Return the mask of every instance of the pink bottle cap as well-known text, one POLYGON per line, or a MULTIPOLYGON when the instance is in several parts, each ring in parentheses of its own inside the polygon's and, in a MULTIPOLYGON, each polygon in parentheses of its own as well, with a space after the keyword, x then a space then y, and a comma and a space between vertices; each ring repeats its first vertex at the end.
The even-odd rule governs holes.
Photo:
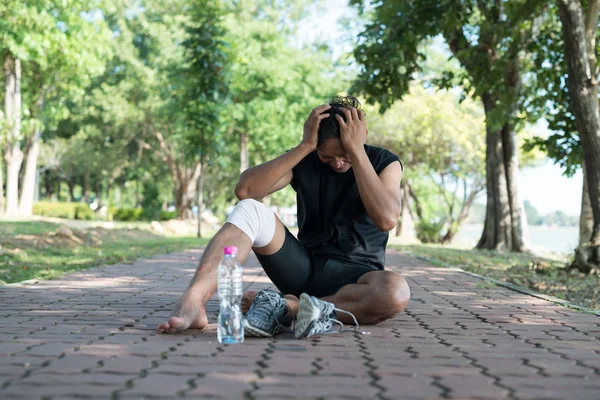
POLYGON ((224 248, 224 254, 227 255, 236 255, 238 250, 236 246, 228 246, 224 248))

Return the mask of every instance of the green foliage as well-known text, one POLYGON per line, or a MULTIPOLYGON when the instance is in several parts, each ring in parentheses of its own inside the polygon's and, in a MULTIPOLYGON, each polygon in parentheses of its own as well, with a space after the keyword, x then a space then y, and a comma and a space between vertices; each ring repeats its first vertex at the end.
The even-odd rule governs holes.
POLYGON ((531 225, 536 225, 540 224, 541 221, 541 217, 538 211, 529 200, 525 200, 524 205, 525 212, 527 220, 527 222, 531 225))
POLYGON ((142 195, 143 197, 141 203, 143 211, 142 214, 145 219, 154 220, 158 219, 161 215, 161 207, 162 205, 159 196, 159 190, 157 185, 153 182, 145 182, 142 195))
POLYGON ((144 210, 140 208, 116 208, 111 213, 113 219, 117 221, 140 221, 144 220, 144 210))
POLYGON ((177 218, 177 211, 161 211, 160 214, 160 220, 163 221, 169 220, 177 218))
POLYGON ((95 212, 87 205, 89 204, 81 203, 76 203, 75 208, 75 219, 80 220, 85 220, 89 221, 98 219, 97 218, 95 212))
POLYGON ((84 203, 58 202, 35 202, 33 209, 33 214, 41 216, 67 219, 88 220, 96 220, 96 215, 94 211, 90 209, 88 205, 84 203))
POLYGON ((411 92, 405 96, 402 102, 396 103, 382 115, 378 115, 372 107, 367 107, 369 132, 368 140, 399 154, 404 165, 403 181, 410 186, 415 208, 413 213, 422 223, 421 233, 425 242, 440 242, 440 236, 432 236, 435 231, 439 234, 444 230, 457 229, 463 207, 468 208, 472 202, 470 198, 483 190, 485 178, 485 128, 482 108, 471 99, 467 99, 460 103, 458 98, 450 92, 427 89, 413 83, 411 92))
POLYGON ((563 227, 570 226, 579 226, 579 216, 569 216, 564 212, 559 210, 542 216, 535 207, 530 202, 526 200, 524 204, 528 223, 531 225, 538 226, 542 225, 563 227))
POLYGON ((423 243, 439 243, 441 234, 444 227, 444 223, 428 222, 430 221, 421 220, 416 226, 416 234, 418 239, 423 243))
POLYGON ((76 203, 50 202, 35 202, 33 209, 33 214, 46 217, 62 218, 67 219, 75 219, 76 211, 76 203))
POLYGON ((177 218, 177 211, 163 211, 154 209, 154 211, 150 212, 142 208, 113 208, 109 210, 113 220, 126 222, 145 221, 152 221, 156 220, 165 221, 177 218))
POLYGON ((537 118, 544 118, 548 123, 548 127, 553 133, 547 137, 533 137, 526 140, 525 149, 529 151, 538 149, 544 152, 564 169, 565 175, 570 177, 580 168, 583 158, 583 151, 576 125, 575 118, 571 111, 570 98, 566 82, 568 74, 566 61, 564 57, 564 42, 561 25, 556 4, 552 1, 546 9, 538 34, 530 45, 529 50, 532 54, 532 61, 535 71, 525 83, 531 92, 536 93, 524 105, 525 110, 537 118))

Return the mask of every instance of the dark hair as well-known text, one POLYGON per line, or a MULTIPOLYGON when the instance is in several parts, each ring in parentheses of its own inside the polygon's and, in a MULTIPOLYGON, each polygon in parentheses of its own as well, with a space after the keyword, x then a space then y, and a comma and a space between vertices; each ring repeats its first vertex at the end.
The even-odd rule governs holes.
POLYGON ((340 130, 339 123, 335 117, 336 114, 340 115, 345 121, 345 116, 341 109, 345 106, 353 107, 360 110, 361 108, 361 104, 357 98, 350 96, 337 96, 332 98, 330 102, 331 108, 325 112, 331 115, 320 122, 318 133, 318 140, 317 147, 319 147, 324 140, 340 137, 340 130))

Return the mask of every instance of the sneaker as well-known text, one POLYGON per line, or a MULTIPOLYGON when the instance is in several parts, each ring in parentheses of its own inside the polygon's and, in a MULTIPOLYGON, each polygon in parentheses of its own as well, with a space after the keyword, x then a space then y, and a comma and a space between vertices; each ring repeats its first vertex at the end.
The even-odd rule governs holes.
POLYGON ((280 332, 282 329, 291 327, 292 320, 289 314, 287 303, 281 294, 272 290, 262 290, 257 294, 246 315, 244 321, 245 335, 252 337, 271 337, 280 332))
POLYGON ((337 320, 337 311, 349 314, 353 317, 355 324, 355 331, 359 326, 353 314, 336 308, 334 304, 304 293, 300 295, 297 320, 295 327, 295 335, 296 339, 308 337, 321 334, 325 334, 336 333, 344 331, 344 324, 337 320), (336 331, 331 331, 334 323, 341 325, 340 329, 336 331))

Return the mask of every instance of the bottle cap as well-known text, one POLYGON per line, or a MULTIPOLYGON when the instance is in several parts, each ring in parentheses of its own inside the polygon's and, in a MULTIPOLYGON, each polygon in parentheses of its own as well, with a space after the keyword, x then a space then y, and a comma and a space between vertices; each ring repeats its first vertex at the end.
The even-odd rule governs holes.
POLYGON ((236 255, 238 250, 236 246, 228 246, 224 248, 224 254, 227 255, 236 255))

